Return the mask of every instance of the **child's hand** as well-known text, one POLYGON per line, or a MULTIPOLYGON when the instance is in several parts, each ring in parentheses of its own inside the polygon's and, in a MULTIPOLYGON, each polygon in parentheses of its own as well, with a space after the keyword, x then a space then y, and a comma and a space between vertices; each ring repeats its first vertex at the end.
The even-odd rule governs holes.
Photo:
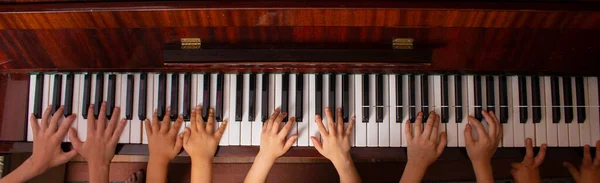
POLYGON ((274 160, 287 152, 299 136, 295 135, 291 136, 287 141, 286 138, 292 127, 295 123, 295 118, 291 117, 285 126, 280 130, 280 126, 283 120, 287 115, 287 113, 280 113, 280 109, 278 108, 264 125, 263 125, 261 137, 260 150, 257 156, 266 158, 270 160, 274 160))
POLYGON ((66 153, 62 151, 60 145, 75 118, 75 115, 71 115, 64 119, 59 128, 58 123, 63 113, 63 107, 60 107, 53 116, 50 116, 51 111, 51 107, 48 107, 45 111, 42 117, 40 125, 38 121, 32 113, 30 119, 30 123, 33 133, 33 151, 32 156, 28 159, 31 163, 31 167, 30 171, 35 172, 34 174, 39 174, 52 167, 65 163, 78 154, 76 151, 72 150, 66 153))
POLYGON ((214 109, 210 108, 207 125, 204 121, 201 115, 201 108, 199 105, 196 109, 192 110, 192 115, 190 116, 190 120, 191 126, 185 130, 183 138, 183 146, 185 150, 189 155, 192 161, 197 160, 211 160, 213 158, 220 140, 225 130, 228 121, 224 121, 215 133, 214 126, 216 122, 214 115, 214 109))
POLYGON ((183 139, 182 135, 178 135, 178 133, 183 121, 181 114, 172 126, 169 117, 170 113, 170 109, 168 106, 165 116, 162 121, 162 125, 158 118, 156 110, 153 115, 152 125, 148 119, 145 120, 146 135, 148 139, 148 144, 150 159, 151 159, 163 162, 167 162, 174 158, 180 151, 182 147, 183 139))
POLYGON ((127 121, 124 118, 119 121, 120 111, 120 107, 115 107, 111 119, 107 122, 106 115, 106 102, 103 101, 97 121, 93 114, 93 105, 90 105, 88 110, 87 125, 87 138, 85 142, 81 142, 76 133, 75 129, 70 129, 70 140, 75 150, 88 161, 89 166, 108 166, 114 155, 116 146, 118 141, 127 121))
POLYGON ((494 113, 490 112, 482 111, 482 113, 485 118, 487 122, 490 130, 486 132, 484 127, 480 121, 473 117, 469 115, 469 124, 467 124, 464 133, 465 139, 465 143, 468 155, 474 165, 489 164, 491 163, 491 159, 493 155, 497 149, 502 138, 502 127, 496 118, 494 113), (478 140, 474 140, 472 134, 472 126, 470 125, 475 125, 477 132, 478 136, 478 140))
POLYGON ((411 124, 409 121, 405 122, 405 132, 407 140, 407 154, 408 158, 407 167, 426 169, 430 165, 441 155, 447 143, 447 137, 445 132, 438 135, 438 129, 440 118, 435 112, 430 112, 430 114, 424 130, 422 128, 422 112, 419 112, 414 126, 415 129, 411 132, 411 124), (438 141, 438 136, 440 140, 438 141))
POLYGON ((350 148, 351 149, 349 136, 351 135, 352 131, 355 121, 355 117, 352 117, 351 121, 346 129, 344 129, 343 123, 343 118, 341 109, 337 108, 337 122, 335 125, 329 106, 326 110, 326 114, 327 118, 329 131, 324 127, 321 116, 317 115, 316 118, 316 122, 320 132, 322 138, 322 142, 313 136, 311 138, 314 145, 318 152, 333 162, 334 164, 351 159, 349 152, 350 148))
POLYGON ((596 154, 595 159, 592 159, 590 152, 590 146, 585 144, 584 151, 584 156, 579 170, 572 165, 571 163, 567 162, 563 162, 563 166, 567 167, 574 180, 578 183, 596 183, 600 182, 600 141, 596 141, 596 154))
POLYGON ((545 143, 541 146, 537 156, 536 155, 534 159, 534 154, 532 145, 532 141, 529 137, 526 140, 526 154, 522 162, 518 163, 512 163, 511 173, 514 179, 518 183, 539 183, 540 181, 539 171, 539 167, 543 162, 546 153, 547 147, 545 143))

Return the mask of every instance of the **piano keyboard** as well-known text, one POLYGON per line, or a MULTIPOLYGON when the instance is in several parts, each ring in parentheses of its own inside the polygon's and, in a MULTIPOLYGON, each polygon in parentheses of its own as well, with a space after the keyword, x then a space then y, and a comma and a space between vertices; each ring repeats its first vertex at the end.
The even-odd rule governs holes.
MULTIPOLYGON (((290 117, 295 115, 297 123, 290 135, 299 134, 296 146, 312 146, 310 136, 319 136, 314 114, 324 115, 326 107, 342 108, 344 122, 356 115, 356 123, 351 142, 354 147, 403 147, 407 146, 402 123, 414 122, 417 112, 424 111, 424 118, 428 115, 427 111, 434 111, 441 115, 440 131, 448 132, 448 147, 464 147, 463 130, 468 121, 466 116, 471 115, 483 120, 480 110, 493 110, 503 126, 504 134, 501 147, 523 147, 525 138, 532 138, 536 146, 546 143, 552 147, 575 147, 587 144, 594 146, 596 140, 600 140, 598 81, 597 77, 515 76, 442 75, 346 74, 248 73, 231 74, 227 73, 32 73, 30 78, 28 111, 39 119, 48 106, 54 111, 64 104, 64 115, 77 114, 77 118, 73 124, 83 141, 86 137, 88 105, 106 101, 108 106, 122 107, 119 118, 125 118, 129 121, 118 143, 128 144, 147 144, 143 120, 151 117, 155 108, 160 119, 167 118, 174 120, 179 113, 185 118, 185 126, 189 126, 190 110, 197 105, 202 105, 202 115, 206 118, 209 107, 215 108, 218 123, 228 119, 229 124, 219 145, 226 146, 259 146, 262 124, 277 106, 290 117), (172 115, 164 116, 168 106, 172 115)), ((93 117, 98 117, 99 105, 94 105, 93 117)), ((28 127, 27 140, 32 141, 31 127, 28 127)), ((107 117, 112 115, 112 108, 107 108, 107 117)))

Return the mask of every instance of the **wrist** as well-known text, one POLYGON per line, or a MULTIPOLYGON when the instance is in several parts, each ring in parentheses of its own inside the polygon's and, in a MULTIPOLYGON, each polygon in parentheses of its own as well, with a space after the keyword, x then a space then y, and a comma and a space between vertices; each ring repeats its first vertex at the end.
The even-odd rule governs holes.
POLYGON ((349 153, 348 153, 341 155, 332 157, 330 160, 334 165, 339 164, 352 163, 352 159, 349 153))
POLYGON ((491 160, 487 159, 485 160, 476 160, 472 161, 472 164, 473 168, 485 168, 489 166, 491 166, 491 160))
POLYGON ((153 165, 154 166, 168 166, 170 159, 169 158, 153 156, 150 156, 148 162, 148 163, 153 165))
POLYGON ((416 162, 408 160, 406 165, 405 168, 405 169, 422 170, 426 170, 429 166, 429 164, 427 164, 420 162, 416 162))
POLYGON ((268 162, 273 162, 274 164, 275 160, 279 157, 278 156, 268 155, 270 154, 263 153, 259 151, 259 152, 256 156, 255 161, 258 160, 268 162))

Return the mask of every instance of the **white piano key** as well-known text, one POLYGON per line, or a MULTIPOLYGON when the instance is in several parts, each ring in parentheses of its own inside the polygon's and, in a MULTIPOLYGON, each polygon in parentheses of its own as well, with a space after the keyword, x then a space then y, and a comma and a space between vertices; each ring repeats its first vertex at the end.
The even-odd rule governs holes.
MULTIPOLYGON (((50 74, 45 76, 49 78, 49 86, 47 96, 48 94, 48 105, 53 105, 54 99, 53 100, 54 92, 54 86, 55 74, 50 74)), ((55 114, 52 111, 52 106, 50 106, 51 110, 50 111, 50 116, 52 116, 55 114)), ((45 112, 45 109, 44 110, 45 112)))
MULTIPOLYGON (((549 119, 545 117, 545 108, 547 107, 542 107, 541 110, 541 121, 538 123, 534 124, 535 126, 535 142, 537 147, 541 147, 542 144, 546 144, 547 143, 546 134, 547 131, 546 126, 546 120, 549 119)), ((550 95, 545 93, 545 83, 543 77, 539 77, 539 81, 540 101, 540 106, 546 106, 546 105, 545 101, 546 97, 550 98, 550 95)))
POLYGON ((586 89, 588 90, 588 94, 589 98, 588 99, 589 110, 588 116, 590 124, 590 144, 592 147, 596 147, 596 141, 600 140, 600 113, 599 109, 598 86, 598 82, 597 77, 587 77, 587 81, 588 85, 586 89))
MULTIPOLYGON (((296 102, 303 102, 301 101, 297 101, 295 100, 296 96, 296 80, 297 74, 289 74, 288 78, 290 79, 288 80, 282 80, 281 83, 287 82, 289 87, 288 88, 288 120, 292 117, 297 117, 296 110, 296 102)), ((297 123, 293 124, 291 129, 287 136, 287 138, 289 138, 293 136, 298 134, 297 127, 297 123)), ((293 146, 297 146, 299 142, 295 141, 293 146)))
POLYGON ((403 85, 402 90, 403 103, 399 105, 403 105, 403 118, 400 125, 401 139, 401 145, 402 147, 406 147, 408 143, 407 144, 407 140, 404 127, 404 123, 406 123, 409 119, 409 110, 410 112, 409 98, 410 92, 413 92, 413 88, 409 88, 409 75, 402 75, 403 85))
POLYGON ((509 91, 509 93, 512 93, 513 108, 513 116, 512 120, 513 124, 513 141, 514 147, 524 147, 525 145, 525 128, 526 124, 520 123, 520 117, 519 106, 520 108, 519 99, 519 95, 522 93, 519 93, 519 89, 518 76, 511 76, 512 91, 509 91))
MULTIPOLYGON (((434 110, 436 114, 440 116, 440 122, 438 128, 438 132, 436 133, 440 134, 446 131, 446 123, 442 123, 441 120, 441 108, 442 104, 441 100, 442 92, 442 83, 441 76, 439 75, 431 75, 429 79, 430 83, 431 83, 429 87, 430 93, 430 103, 434 107, 430 107, 430 110, 434 110)), ((438 139, 439 141, 439 136, 438 139)))
MULTIPOLYGON (((310 136, 309 130, 310 126, 316 126, 316 124, 312 121, 308 119, 312 118, 308 116, 314 116, 314 113, 309 114, 309 103, 312 103, 310 98, 309 97, 309 87, 310 83, 308 74, 304 74, 300 77, 303 77, 303 110, 303 114, 296 114, 297 116, 302 115, 303 117, 303 122, 301 122, 297 124, 298 138, 297 143, 298 141, 298 146, 309 146, 310 136)), ((301 101, 297 101, 295 102, 299 102, 301 101)))
MULTIPOLYGON (((222 96, 223 98, 222 111, 223 109, 222 121, 217 121, 214 127, 215 132, 224 121, 229 121, 228 126, 225 130, 219 144, 221 146, 227 146, 232 143, 235 145, 239 145, 239 124, 235 125, 231 125, 235 123, 235 118, 230 118, 231 115, 229 106, 232 105, 230 101, 235 101, 235 82, 231 82, 231 80, 235 80, 236 78, 234 74, 223 74, 223 92, 222 96), (238 134, 237 138, 231 134, 238 134), (233 100, 229 100, 233 98, 233 100), (237 127, 232 126, 238 126, 237 127), (233 91, 233 96, 232 94, 233 91)), ((235 103, 232 104, 235 106, 235 103)))
MULTIPOLYGON (((204 80, 206 73, 198 73, 200 74, 196 74, 196 90, 197 92, 195 93, 196 97, 196 107, 200 106, 211 105, 209 104, 204 104, 203 101, 204 82, 205 82, 204 80)), ((203 107, 199 109, 202 110, 203 107)))
POLYGON ((275 86, 276 78, 275 74, 269 74, 269 86, 268 107, 269 111, 267 113, 269 116, 267 119, 272 115, 277 107, 276 105, 275 107, 275 86))
MULTIPOLYGON (((198 80, 199 74, 193 73, 191 75, 191 88, 190 99, 191 97, 190 106, 190 120, 191 120, 192 110, 195 110, 198 105, 199 105, 199 101, 197 99, 199 94, 201 90, 198 90, 198 85, 199 81, 198 80)), ((187 121, 185 123, 185 127, 191 127, 191 121, 187 121)))
POLYGON ((138 144, 141 143, 143 134, 142 125, 143 121, 140 120, 139 115, 140 114, 139 103, 141 95, 139 94, 140 90, 140 73, 134 73, 133 76, 133 95, 132 97, 133 101, 132 108, 133 106, 132 114, 132 118, 129 123, 130 123, 130 143, 134 144, 138 144))
MULTIPOLYGON (((356 118, 355 116, 356 121, 355 126, 355 142, 354 146, 357 147, 366 147, 367 143, 367 130, 366 123, 363 123, 362 120, 363 99, 363 75, 361 74, 356 74, 355 76, 354 74, 355 82, 355 104, 356 108, 355 110, 356 118)), ((311 84, 313 81, 315 80, 311 80, 311 84)))
MULTIPOLYGON (((309 108, 309 138, 311 137, 310 136, 317 137, 315 138, 320 139, 320 134, 318 128, 316 124, 315 113, 316 115, 316 101, 315 103, 316 97, 316 79, 315 74, 308 74, 309 76, 309 102, 310 100, 309 108)), ((309 146, 314 146, 314 145, 311 139, 309 139, 309 146)))
POLYGON ((569 146, 572 147, 579 147, 583 145, 580 143, 580 139, 579 122, 578 124, 577 120, 576 101, 576 96, 575 77, 570 77, 571 81, 571 87, 572 95, 570 96, 564 96, 567 97, 572 97, 572 101, 573 107, 572 106, 573 114, 573 119, 570 124, 569 122, 568 124, 569 134, 569 146))
MULTIPOLYGON (((274 100, 274 104, 275 108, 280 108, 281 110, 282 94, 282 74, 280 73, 276 74, 274 74, 275 79, 274 86, 275 91, 273 94, 275 95, 274 100)), ((282 113, 288 111, 281 111, 282 113)), ((280 125, 280 129, 282 126, 283 125, 280 125)), ((289 115, 288 116, 289 118, 289 115)))
POLYGON ((468 122, 469 100, 473 100, 468 97, 469 96, 468 91, 473 89, 469 88, 468 81, 468 76, 464 75, 456 75, 455 77, 455 81, 456 83, 456 78, 461 78, 461 89, 462 95, 461 93, 462 103, 462 112, 461 110, 462 116, 462 121, 457 121, 458 141, 458 146, 461 147, 465 147, 464 132, 466 125, 470 122, 468 122))
POLYGON ((565 98, 563 87, 563 77, 557 77, 559 78, 559 82, 560 106, 561 106, 560 110, 561 116, 560 120, 558 124, 558 146, 561 147, 569 147, 569 129, 565 119, 565 115, 564 110, 565 112, 564 96, 565 98))
MULTIPOLYGON (((488 111, 489 113, 489 110, 487 110, 487 85, 486 76, 476 76, 481 78, 481 96, 482 102, 481 100, 482 109, 488 111)), ((482 125, 483 125, 486 132, 490 131, 489 130, 489 125, 482 113, 482 120, 481 118, 482 125)), ((476 113, 481 113, 481 111, 473 111, 476 113)))
MULTIPOLYGON (((591 132, 590 134, 591 127, 590 122, 591 124, 590 117, 590 107, 586 106, 590 106, 589 97, 588 85, 587 78, 583 76, 583 84, 585 104, 586 105, 585 110, 585 119, 583 123, 579 123, 580 131, 579 130, 580 136, 580 142, 581 146, 594 144, 595 146, 595 141, 591 141, 591 132)), ((575 113, 574 118, 575 116, 574 121, 579 121, 577 113, 575 113)), ((598 120, 594 122, 598 123, 598 120)))
POLYGON ((545 112, 544 114, 546 126, 546 140, 547 146, 552 147, 557 147, 558 145, 558 124, 554 123, 553 124, 552 109, 552 97, 551 80, 551 76, 544 76, 541 81, 545 84, 544 85, 543 89, 545 97, 543 99, 545 106, 543 109, 545 112))
MULTIPOLYGON (((183 73, 179 73, 179 85, 178 83, 179 88, 178 91, 179 95, 178 100, 179 98, 178 105, 178 115, 183 115, 184 98, 185 82, 185 74, 183 73)), ((184 121, 180 127, 179 130, 178 134, 180 134, 184 133, 186 120, 185 122, 185 119, 184 121)), ((190 111, 191 113, 191 108, 190 111)))
POLYGON ((397 79, 402 79, 402 75, 388 75, 389 87, 389 117, 390 147, 400 147, 402 143, 402 135, 401 131, 402 121, 396 121, 396 111, 397 107, 403 104, 397 104, 397 94, 401 94, 399 95, 402 96, 402 91, 396 89, 398 88, 397 83, 397 79))
MULTIPOLYGON (((334 106, 329 106, 329 78, 331 74, 322 74, 322 101, 321 99, 322 105, 322 113, 321 111, 322 117, 322 121, 326 130, 329 131, 328 118, 326 114, 327 107, 331 107, 330 109, 332 113, 332 115, 336 115, 334 106)), ((336 118, 334 117, 333 117, 334 119, 336 118)))
POLYGON ((108 96, 107 97, 108 93, 108 84, 109 80, 108 77, 110 73, 104 73, 104 77, 103 82, 104 82, 103 87, 103 102, 107 102, 108 96))
MULTIPOLYGON (((421 92, 422 94, 421 81, 422 75, 416 75, 414 76, 415 88, 411 90, 411 92, 415 92, 415 106, 414 106, 416 110, 415 118, 415 120, 417 115, 418 117, 418 112, 422 112, 425 114, 426 111, 420 111, 423 109, 421 108, 424 104, 421 103, 421 92)), ((425 121, 422 122, 425 123, 425 121)), ((414 126, 414 124, 411 125, 414 126)), ((410 128, 413 129, 415 128, 410 128)))
MULTIPOLYGON (((29 89, 29 96, 28 113, 27 117, 28 115, 27 121, 30 122, 29 117, 33 114, 34 110, 35 98, 35 91, 39 89, 35 87, 36 85, 37 77, 36 79, 37 74, 30 74, 29 89)), ((32 140, 33 142, 33 133, 32 126, 29 124, 31 123, 27 123, 28 128, 27 129, 27 141, 31 142, 32 140)), ((39 121, 41 120, 38 120, 38 124, 39 126, 39 121)))
MULTIPOLYGON (((348 101, 349 106, 348 123, 350 123, 352 119, 356 114, 355 109, 356 111, 355 94, 356 91, 355 86, 355 75, 349 74, 348 75, 348 87, 349 85, 348 91, 349 103, 348 101)), ((355 142, 356 130, 356 126, 355 126, 354 127, 350 135, 350 142, 351 146, 354 146, 355 142)), ((355 119, 355 125, 359 122, 355 119)), ((355 118, 358 119, 360 118, 355 118)))
POLYGON ((369 74, 369 87, 370 85, 369 92, 369 122, 365 125, 367 125, 367 147, 377 147, 378 145, 378 125, 376 122, 376 74, 369 74))
MULTIPOLYGON (((448 78, 447 90, 448 94, 448 123, 446 124, 447 142, 447 146, 450 147, 457 147, 459 139, 464 137, 462 137, 458 136, 458 122, 457 124, 456 120, 455 109, 456 111, 455 102, 456 98, 455 97, 455 77, 461 77, 459 76, 453 75, 449 75, 448 78)), ((462 130, 464 129, 459 129, 462 130)))
POLYGON ((84 111, 82 110, 87 110, 89 106, 83 106, 84 83, 84 74, 75 74, 74 77, 74 90, 73 92, 75 96, 74 95, 73 102, 73 113, 77 115, 77 127, 75 128, 77 131, 77 135, 81 140, 82 136, 87 136, 87 121, 84 117, 82 112, 84 111))
MULTIPOLYGON (((500 84, 500 80, 499 76, 493 76, 494 80, 494 92, 495 96, 494 97, 495 105, 493 106, 494 112, 496 118, 498 123, 500 123, 500 125, 504 125, 500 122, 500 84)), ((503 139, 500 139, 499 147, 502 147, 503 145, 503 139)), ((488 105, 489 107, 489 104, 488 105)))
POLYGON ((253 146, 259 146, 260 144, 262 131, 262 127, 263 125, 261 113, 262 109, 262 94, 261 96, 262 90, 262 80, 263 74, 256 74, 256 91, 255 110, 256 114, 255 115, 255 120, 252 124, 252 137, 251 141, 253 146))
MULTIPOLYGON (((252 126, 254 122, 249 122, 248 118, 249 114, 249 104, 250 78, 250 74, 243 74, 243 94, 242 98, 243 102, 242 109, 243 110, 242 115, 242 120, 240 128, 240 145, 248 146, 252 144, 252 126)), ((242 81, 237 81, 240 82, 242 81)))
MULTIPOLYGON (((390 127, 389 104, 389 75, 385 74, 382 75, 383 90, 383 122, 381 123, 377 123, 378 127, 379 143, 378 147, 389 147, 390 145, 390 127)), ((376 106, 379 107, 381 106, 376 106)))
POLYGON ((503 126, 503 143, 502 141, 503 147, 514 147, 514 122, 515 124, 517 118, 514 117, 514 108, 513 106, 515 105, 513 95, 515 89, 513 89, 512 78, 511 76, 506 76, 507 99, 507 104, 508 108, 507 112, 508 114, 507 123, 502 124, 503 126))
MULTIPOLYGON (((476 97, 474 85, 475 79, 475 77, 479 77, 481 76, 473 75, 468 75, 467 78, 467 86, 465 89, 463 86, 463 90, 467 89, 468 99, 468 116, 464 116, 462 117, 467 118, 470 116, 475 116, 476 112, 480 113, 482 111, 476 111, 475 108, 475 97, 476 97)), ((471 125, 472 129, 472 135, 474 140, 478 140, 477 126, 475 125, 471 125)), ((485 123, 482 118, 481 124, 482 123, 483 125, 485 123)), ((485 99, 482 93, 482 99, 482 100, 485 99)), ((483 87, 483 80, 481 84, 483 87)), ((483 91, 481 92, 484 93, 483 91)), ((483 106, 483 101, 482 104, 483 106)))
MULTIPOLYGON (((159 81, 159 77, 160 73, 149 73, 147 78, 152 78, 149 82, 148 91, 149 91, 148 95, 153 97, 148 101, 149 106, 147 107, 151 109, 151 113, 147 114, 147 118, 151 121, 151 124, 160 122, 158 121, 153 121, 153 116, 155 111, 157 111, 158 107, 158 101, 159 81)), ((148 144, 147 134, 146 134, 145 130, 146 128, 144 123, 143 127, 144 125, 143 131, 144 129, 143 142, 144 144, 148 144)))
MULTIPOLYGON (((116 74, 115 100, 115 106, 121 107, 120 108, 120 114, 119 121, 122 119, 126 119, 127 101, 126 99, 127 95, 127 75, 128 74, 125 73, 121 74, 116 74)), ((118 143, 130 143, 131 125, 131 121, 127 119, 127 122, 119 139, 118 143)))
POLYGON ((531 138, 534 146, 536 144, 535 127, 533 123, 533 119, 532 104, 531 77, 532 76, 526 76, 526 81, 527 103, 528 107, 527 108, 528 113, 527 114, 527 121, 525 124, 525 139, 516 139, 524 142, 526 138, 531 138))
MULTIPOLYGON (((89 111, 89 107, 93 105, 97 105, 95 103, 95 90, 96 80, 97 74, 89 73, 85 74, 90 76, 90 81, 91 79, 90 86, 90 100, 89 102, 90 106, 86 106, 88 111, 88 115, 90 114, 89 111)), ((83 125, 78 125, 78 136, 80 140, 85 141, 87 137, 87 121, 91 119, 87 119, 86 115, 84 120, 82 115, 82 120, 86 121, 80 124, 82 124, 83 125)), ((80 83, 83 88, 84 85, 84 79, 85 75, 82 75, 81 78, 81 83, 80 83)), ((81 96, 83 96, 83 90, 81 90, 81 96)), ((93 115, 93 109, 92 111, 91 115, 92 113, 93 115)))
MULTIPOLYGON (((237 82, 244 82, 243 81, 238 81, 237 78, 237 74, 226 74, 229 78, 229 85, 224 85, 226 86, 230 86, 228 90, 230 91, 224 93, 228 93, 228 98, 229 104, 227 108, 229 112, 229 115, 225 114, 229 120, 228 128, 226 130, 229 134, 229 140, 228 145, 234 146, 238 146, 240 145, 241 125, 241 121, 236 121, 235 116, 236 112, 236 108, 238 101, 236 100, 237 82)), ((223 108, 225 112, 226 107, 225 104, 223 108)))
MULTIPOLYGON (((171 107, 171 95, 177 95, 177 93, 174 94, 170 92, 173 90, 171 89, 172 83, 172 73, 167 73, 166 76, 166 102, 165 107, 166 107, 165 111, 170 109, 171 107)), ((169 116, 165 114, 164 118, 170 118, 169 116)), ((175 111, 170 111, 173 112, 175 111)))
MULTIPOLYGON (((65 73, 61 73, 62 77, 61 86, 61 97, 60 102, 61 102, 60 106, 64 107, 65 103, 65 99, 67 98, 66 93, 66 80, 67 74, 65 73)), ((64 117, 64 112, 63 114, 59 114, 63 116, 59 121, 59 125, 60 125, 64 122, 65 118, 64 117)), ((69 134, 65 134, 64 139, 63 137, 63 142, 69 142, 68 135, 69 134)), ((72 125, 75 124, 76 120, 75 122, 74 120, 72 125)), ((70 97, 74 97, 72 96, 67 96, 70 97)))

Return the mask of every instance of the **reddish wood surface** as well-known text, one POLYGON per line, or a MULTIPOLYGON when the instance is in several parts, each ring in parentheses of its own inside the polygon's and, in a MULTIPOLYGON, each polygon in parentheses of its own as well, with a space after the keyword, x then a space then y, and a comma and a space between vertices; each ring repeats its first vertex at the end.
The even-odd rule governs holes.
POLYGON ((29 81, 27 75, 17 74, 10 74, 2 73, 0 76, 0 141, 21 141, 25 140, 27 123, 28 121, 27 115, 28 87, 29 81))

